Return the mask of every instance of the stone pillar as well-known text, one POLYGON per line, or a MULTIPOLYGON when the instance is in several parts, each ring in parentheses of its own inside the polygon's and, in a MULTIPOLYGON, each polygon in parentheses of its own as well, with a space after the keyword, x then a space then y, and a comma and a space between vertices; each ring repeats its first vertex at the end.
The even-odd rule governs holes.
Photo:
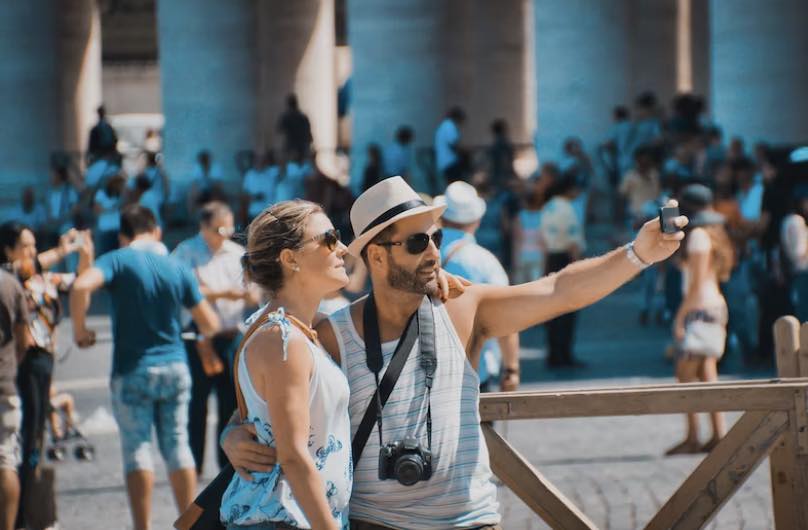
POLYGON ((713 118, 724 130, 725 137, 743 136, 748 144, 761 140, 772 142, 808 142, 808 69, 805 64, 808 53, 808 3, 804 0, 771 0, 764 2, 754 0, 714 1, 710 5, 711 27, 712 102, 713 118))
POLYGON ((681 0, 690 2, 690 29, 692 85, 693 92, 707 98, 708 114, 713 104, 709 99, 711 93, 710 86, 711 69, 710 60, 711 56, 710 49, 710 25, 709 0, 681 0))
POLYGON ((464 143, 473 146, 487 146, 491 141, 490 124, 497 119, 505 119, 508 123, 512 140, 520 143, 529 142, 533 131, 533 117, 528 110, 535 95, 531 93, 527 73, 533 70, 527 62, 533 58, 528 48, 528 35, 529 21, 524 20, 529 12, 528 0, 455 0, 456 4, 448 30, 455 40, 462 39, 462 43, 456 48, 461 54, 450 59, 448 66, 451 72, 459 71, 459 75, 452 75, 449 80, 448 93, 460 97, 459 103, 466 109, 468 116, 463 133, 464 143), (465 17, 465 28, 459 28, 458 17, 465 17))
POLYGON ((301 110, 308 116, 311 124, 314 148, 332 153, 337 145, 337 99, 334 5, 334 0, 264 0, 258 3, 257 22, 257 46, 259 95, 258 103, 260 118, 258 147, 275 147, 278 151, 283 145, 277 129, 278 120, 285 108, 286 95, 296 93, 301 110))
POLYGON ((348 5, 348 40, 352 50, 353 65, 351 107, 353 121, 351 163, 351 172, 354 186, 358 187, 366 159, 366 150, 369 143, 375 142, 383 145, 391 141, 395 130, 401 125, 409 125, 414 131, 414 146, 419 147, 431 146, 435 129, 451 104, 446 89, 449 77, 444 59, 444 47, 447 31, 448 3, 432 0, 399 0, 393 3, 382 0, 349 0, 348 5))
POLYGON ((527 141, 532 130, 528 72, 528 26, 523 19, 529 11, 526 0, 506 0, 495 2, 488 0, 403 0, 393 3, 377 0, 350 0, 348 4, 349 42, 353 53, 352 98, 353 129, 352 176, 358 180, 365 164, 367 144, 374 142, 383 145, 391 141, 395 130, 401 125, 408 125, 414 129, 416 149, 431 148, 436 127, 451 106, 459 105, 467 112, 467 119, 462 132, 464 146, 482 146, 491 141, 489 126, 494 119, 505 118, 509 124, 514 141, 527 141))
POLYGON ((174 189, 179 195, 188 187, 197 152, 209 148, 216 164, 221 166, 225 180, 235 183, 241 180, 234 158, 239 151, 254 148, 257 116, 254 40, 255 18, 254 3, 249 0, 159 0, 157 5, 159 54, 163 112, 165 117, 164 138, 165 164, 174 189))
POLYGON ((102 101, 101 68, 101 33, 100 16, 97 0, 59 0, 58 9, 60 30, 59 47, 59 55, 61 59, 61 85, 62 127, 63 146, 66 151, 83 152, 87 147, 89 131, 97 120, 96 110, 102 101))
POLYGON ((677 0, 630 0, 630 35, 631 41, 630 48, 632 73, 630 91, 622 101, 630 106, 636 96, 645 91, 651 91, 655 93, 661 105, 667 106, 677 91, 677 0))
POLYGON ((59 82, 56 55, 56 9, 54 0, 30 0, 21 2, 0 2, 0 92, 3 96, 0 102, 0 177, 0 207, 19 203, 21 187, 35 185, 40 199, 49 180, 49 156, 51 151, 59 147, 60 121, 58 102, 58 90, 59 82))
POLYGON ((629 58, 629 5, 627 0, 604 2, 597 0, 534 0, 537 95, 537 122, 536 144, 540 161, 559 159, 564 138, 571 135, 579 136, 590 151, 596 144, 605 140, 611 125, 611 110, 615 104, 625 102, 631 86, 631 67, 629 58))

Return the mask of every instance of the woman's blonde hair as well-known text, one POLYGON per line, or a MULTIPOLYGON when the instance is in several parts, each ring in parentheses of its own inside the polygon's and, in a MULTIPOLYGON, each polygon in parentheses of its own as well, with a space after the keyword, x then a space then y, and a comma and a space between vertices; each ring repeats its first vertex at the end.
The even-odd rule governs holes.
POLYGON ((295 250, 299 248, 304 240, 306 223, 312 214, 322 212, 322 207, 315 203, 299 199, 280 202, 267 208, 252 221, 248 227, 246 252, 242 258, 242 264, 246 280, 254 283, 271 292, 275 292, 283 287, 283 270, 279 259, 281 251, 285 249, 295 250))
MULTIPOLYGON (((715 269, 718 279, 723 282, 728 280, 735 265, 736 255, 734 246, 723 224, 714 224, 699 227, 707 233, 710 238, 711 244, 711 265, 715 269)), ((685 258, 686 256, 686 244, 681 247, 685 250, 685 258)))

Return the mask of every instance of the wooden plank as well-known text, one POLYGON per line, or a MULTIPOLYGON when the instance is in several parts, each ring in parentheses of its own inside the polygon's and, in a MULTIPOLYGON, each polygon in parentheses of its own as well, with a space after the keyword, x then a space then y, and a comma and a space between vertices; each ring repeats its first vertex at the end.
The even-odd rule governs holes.
POLYGON ((782 378, 788 378, 799 377, 800 371, 798 360, 798 353, 800 348, 799 327, 799 322, 794 316, 784 316, 777 319, 774 326, 775 352, 778 376, 782 378))
POLYGON ((789 429, 770 456, 771 477, 773 497, 773 507, 775 526, 778 530, 789 530, 797 528, 808 528, 808 505, 805 501, 808 497, 808 456, 798 454, 797 445, 798 441, 796 431, 791 427, 794 416, 793 412, 788 415, 790 420, 789 429))
POLYGON ((595 525, 570 501, 488 424, 483 424, 482 427, 489 453, 492 470, 518 497, 553 529, 596 529, 595 525))
POLYGON ((804 391, 796 391, 794 398, 795 403, 794 410, 794 416, 793 427, 797 436, 798 452, 801 455, 808 455, 808 394, 804 391))
POLYGON ((790 382, 786 383, 762 383, 754 385, 689 386, 685 388, 669 387, 664 388, 591 390, 552 392, 489 393, 480 397, 480 413, 483 421, 548 418, 665 414, 697 412, 752 410, 766 411, 775 410, 791 410, 794 406, 794 391, 808 389, 806 382, 790 382))
POLYGON ((755 411, 745 413, 715 448, 699 465, 648 524, 645 530, 656 530, 678 528, 684 529, 701 528, 706 525, 730 497, 744 482, 772 449, 788 427, 788 414, 782 411, 766 412, 755 411))
POLYGON ((776 530, 789 530, 797 527, 795 521, 796 514, 795 510, 794 485, 796 466, 794 456, 796 449, 792 439, 788 436, 783 436, 770 455, 769 459, 771 479, 773 513, 776 530))
POLYGON ((801 325, 799 333, 799 343, 800 343, 798 355, 799 377, 808 377, 808 322, 806 322, 801 325))

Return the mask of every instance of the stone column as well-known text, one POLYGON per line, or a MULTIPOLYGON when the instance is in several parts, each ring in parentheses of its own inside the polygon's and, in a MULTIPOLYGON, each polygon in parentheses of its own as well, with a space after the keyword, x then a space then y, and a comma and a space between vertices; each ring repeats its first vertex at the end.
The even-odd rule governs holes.
POLYGON ((571 135, 579 136, 590 151, 596 144, 605 140, 611 125, 611 110, 615 104, 626 102, 631 86, 631 67, 629 58, 629 5, 627 0, 604 2, 597 0, 534 0, 537 95, 537 125, 536 144, 540 161, 558 159, 564 138, 571 135))
POLYGON ((236 183, 241 181, 234 158, 239 151, 254 148, 257 116, 254 40, 255 18, 254 3, 248 0, 159 0, 157 5, 159 53, 163 112, 165 117, 164 140, 165 164, 174 189, 180 194, 188 186, 197 153, 202 149, 209 149, 216 163, 221 166, 225 180, 236 183))
POLYGON ((667 106, 677 91, 677 0, 630 0, 630 35, 631 41, 630 48, 632 73, 630 91, 622 101, 630 106, 636 96, 645 91, 651 91, 655 93, 661 105, 667 106))
POLYGON ((690 41, 692 80, 692 87, 695 94, 703 95, 707 99, 708 113, 713 104, 709 99, 711 94, 710 85, 711 70, 710 59, 710 27, 709 4, 708 0, 680 0, 680 2, 688 1, 690 5, 690 41))
POLYGON ((315 149, 330 153, 336 148, 337 128, 337 99, 335 41, 334 0, 265 0, 258 3, 257 22, 257 46, 259 93, 258 105, 260 117, 258 146, 262 148, 275 147, 277 152, 283 145, 277 129, 278 120, 284 110, 287 95, 293 93, 297 95, 300 108, 309 117, 315 149))
POLYGON ((0 92, 3 96, 0 102, 0 136, 0 207, 19 203, 21 188, 28 185, 35 186, 40 199, 49 180, 49 156, 51 151, 59 147, 60 121, 58 102, 59 81, 56 57, 57 30, 55 1, 51 0, 28 0, 20 2, 0 2, 0 92))
POLYGON ((401 0, 394 2, 379 0, 349 0, 348 5, 348 40, 352 50, 353 60, 351 107, 353 121, 351 163, 353 184, 358 187, 366 159, 367 144, 374 142, 383 145, 391 141, 394 132, 400 125, 409 125, 414 131, 414 145, 418 147, 431 147, 435 129, 447 110, 450 100, 445 91, 450 77, 443 59, 448 15, 448 3, 432 0, 401 0))
POLYGON ((489 126, 494 119, 503 118, 509 122, 513 140, 526 141, 532 130, 531 102, 528 95, 532 80, 528 79, 528 26, 523 19, 529 11, 526 0, 506 0, 495 2, 487 0, 403 0, 393 3, 377 0, 351 0, 348 4, 349 42, 353 53, 352 98, 353 131, 352 176, 358 180, 365 164, 367 144, 374 142, 383 145, 391 141, 395 130, 401 125, 408 125, 414 129, 416 150, 433 146, 435 129, 451 106, 459 105, 466 111, 467 119, 462 132, 464 146, 482 146, 491 141, 489 126))
POLYGON ((712 102, 713 118, 724 130, 725 137, 743 136, 748 144, 761 140, 772 142, 805 142, 808 138, 808 69, 805 64, 808 53, 808 3, 804 0, 771 0, 764 2, 753 0, 735 0, 731 2, 712 1, 710 5, 711 27, 712 102))
POLYGON ((462 39, 462 43, 455 48, 460 54, 449 59, 448 67, 453 74, 449 80, 448 93, 459 98, 458 103, 465 107, 468 117, 463 132, 464 142, 473 146, 485 146, 491 142, 490 124, 497 119, 505 119, 508 123, 512 140, 521 143, 530 141, 534 121, 529 109, 535 94, 531 93, 528 73, 533 70, 527 61, 533 59, 528 47, 530 22, 524 19, 530 12, 527 0, 455 0, 455 6, 448 30, 455 40, 462 39), (458 18, 465 21, 465 28, 460 27, 458 18))
POLYGON ((60 30, 59 47, 59 55, 61 59, 61 80, 62 132, 64 149, 75 152, 84 152, 87 147, 89 131, 97 120, 96 109, 102 103, 101 80, 101 33, 100 16, 97 0, 59 0, 58 9, 60 30))

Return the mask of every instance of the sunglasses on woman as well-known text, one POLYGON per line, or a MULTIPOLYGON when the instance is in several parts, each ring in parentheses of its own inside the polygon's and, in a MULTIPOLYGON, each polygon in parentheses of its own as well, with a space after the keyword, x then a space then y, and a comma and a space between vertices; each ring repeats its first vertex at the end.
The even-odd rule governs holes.
POLYGON ((301 243, 302 246, 309 242, 316 242, 321 243, 329 249, 329 251, 334 251, 341 240, 341 235, 339 229, 332 228, 332 229, 306 240, 301 243))
POLYGON ((440 249, 442 243, 443 235, 442 229, 439 229, 430 235, 426 233, 420 233, 412 234, 403 241, 390 241, 377 243, 381 246, 399 246, 404 245, 406 250, 409 254, 416 255, 423 253, 428 247, 430 240, 435 244, 436 248, 440 249))

